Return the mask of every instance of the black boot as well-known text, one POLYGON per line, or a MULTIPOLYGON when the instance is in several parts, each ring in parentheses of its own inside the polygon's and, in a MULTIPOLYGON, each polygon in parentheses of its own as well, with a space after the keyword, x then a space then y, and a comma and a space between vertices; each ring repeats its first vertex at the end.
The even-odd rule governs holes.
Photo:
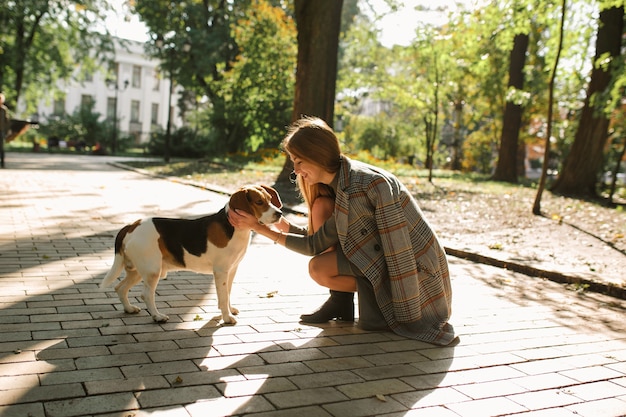
POLYGON ((303 323, 323 323, 335 319, 342 321, 354 321, 354 293, 350 292, 343 292, 332 290, 330 290, 330 297, 318 310, 311 314, 303 314, 300 318, 303 323))

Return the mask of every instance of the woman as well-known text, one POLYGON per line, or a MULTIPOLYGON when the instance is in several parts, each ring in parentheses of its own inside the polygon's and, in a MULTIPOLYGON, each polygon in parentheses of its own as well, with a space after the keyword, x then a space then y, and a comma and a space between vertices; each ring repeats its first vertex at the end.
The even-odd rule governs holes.
POLYGON ((455 338, 453 328, 448 322, 451 312, 451 288, 446 255, 435 234, 423 217, 422 213, 415 200, 395 176, 381 169, 353 160, 342 154, 337 137, 329 126, 321 119, 306 117, 295 122, 290 128, 282 144, 294 165, 294 170, 304 187, 303 195, 307 198, 308 187, 330 187, 334 193, 334 207, 331 215, 312 235, 282 218, 275 229, 258 223, 254 217, 239 211, 230 213, 231 222, 236 227, 248 228, 302 254, 314 255, 309 264, 309 271, 313 279, 331 290, 330 299, 312 315, 302 315, 303 321, 316 322, 338 318, 352 320, 354 316, 353 292, 359 288, 359 325, 366 329, 389 328, 400 335, 440 345, 447 345, 455 338))

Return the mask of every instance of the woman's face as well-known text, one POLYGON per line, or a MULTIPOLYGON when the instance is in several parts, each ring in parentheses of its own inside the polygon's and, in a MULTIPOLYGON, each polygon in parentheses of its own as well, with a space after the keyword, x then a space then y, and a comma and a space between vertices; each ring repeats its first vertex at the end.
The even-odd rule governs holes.
POLYGON ((310 184, 314 184, 322 182, 322 178, 325 171, 319 166, 310 162, 294 156, 291 157, 294 167, 294 172, 298 175, 300 175, 303 180, 310 184))

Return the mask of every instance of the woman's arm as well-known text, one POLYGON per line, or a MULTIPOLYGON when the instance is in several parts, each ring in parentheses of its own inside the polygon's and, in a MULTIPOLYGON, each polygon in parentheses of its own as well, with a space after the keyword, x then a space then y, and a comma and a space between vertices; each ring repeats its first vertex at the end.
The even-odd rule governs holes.
POLYGON ((275 226, 278 230, 271 229, 269 226, 259 223, 258 219, 249 213, 239 210, 228 210, 228 216, 229 222, 236 228, 242 228, 251 230, 283 245, 285 244, 285 232, 289 231, 291 224, 282 216, 275 226))
POLYGON ((284 227, 291 226, 288 221, 280 222, 280 230, 275 230, 267 225, 260 224, 256 218, 252 215, 243 211, 237 210, 231 210, 228 215, 230 223, 237 228, 242 228, 251 230, 258 234, 262 235, 277 243, 282 245, 293 251, 306 255, 315 255, 338 243, 338 239, 334 217, 331 217, 314 235, 305 235, 290 233, 285 233, 282 231, 284 227))

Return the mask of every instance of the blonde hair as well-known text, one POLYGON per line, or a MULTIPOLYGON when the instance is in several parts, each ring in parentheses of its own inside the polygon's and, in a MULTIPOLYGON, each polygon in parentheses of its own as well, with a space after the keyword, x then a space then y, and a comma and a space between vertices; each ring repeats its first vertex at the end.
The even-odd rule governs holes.
MULTIPOLYGON (((297 177, 297 187, 307 206, 310 214, 311 212, 314 201, 319 197, 328 197, 334 200, 336 196, 332 188, 325 184, 320 183, 310 184, 305 182, 299 174, 297 177)), ((308 219, 308 233, 312 235, 314 231, 313 224, 313 217, 309 214, 308 219)))
POLYGON ((333 130, 322 119, 315 117, 304 117, 294 122, 289 128, 288 132, 282 142, 282 147, 292 158, 296 157, 319 166, 329 173, 335 173, 340 169, 342 155, 338 139, 333 130))
MULTIPOLYGON (((338 139, 334 132, 327 123, 320 118, 306 116, 297 120, 290 126, 287 134, 282 142, 282 147, 292 159, 295 157, 316 165, 330 173, 336 173, 340 168, 342 155, 338 139)), ((306 183, 298 174, 297 179, 297 186, 310 212, 316 198, 321 196, 335 198, 335 193, 331 187, 320 183, 312 184, 306 183)), ((313 231, 311 215, 309 217, 309 234, 313 231)))

